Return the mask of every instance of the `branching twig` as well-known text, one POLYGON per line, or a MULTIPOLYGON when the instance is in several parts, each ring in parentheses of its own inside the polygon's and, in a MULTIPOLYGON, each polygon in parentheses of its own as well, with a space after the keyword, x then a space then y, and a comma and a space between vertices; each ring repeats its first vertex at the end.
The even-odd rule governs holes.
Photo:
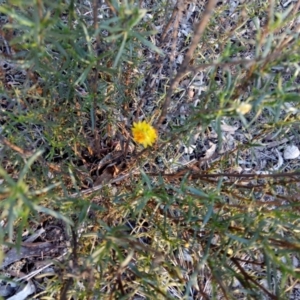
POLYGON ((237 267, 240 271, 241 273, 247 281, 250 281, 258 287, 266 294, 271 298, 269 299, 275 299, 273 300, 279 299, 276 296, 271 293, 263 286, 258 282, 251 277, 244 269, 237 260, 233 257, 232 256, 231 260, 237 267))
POLYGON ((190 47, 186 54, 183 62, 180 67, 176 76, 172 79, 169 87, 167 93, 165 100, 163 104, 161 114, 157 122, 156 126, 158 127, 163 121, 167 113, 167 110, 170 104, 172 95, 174 91, 177 87, 182 77, 185 76, 187 70, 190 62, 198 44, 208 23, 211 15, 214 9, 216 4, 216 0, 209 0, 200 22, 197 24, 193 39, 191 43, 190 47))

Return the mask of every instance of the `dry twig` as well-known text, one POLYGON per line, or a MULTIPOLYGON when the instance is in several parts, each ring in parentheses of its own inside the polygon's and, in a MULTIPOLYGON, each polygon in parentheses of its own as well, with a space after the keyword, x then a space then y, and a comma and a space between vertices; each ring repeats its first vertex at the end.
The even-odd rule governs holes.
POLYGON ((156 125, 158 127, 163 121, 167 113, 167 110, 170 104, 172 95, 174 91, 177 87, 179 83, 183 76, 185 76, 188 69, 189 64, 201 38, 208 23, 211 15, 214 9, 216 4, 216 0, 209 0, 200 22, 197 24, 193 39, 189 48, 185 56, 184 60, 179 69, 177 74, 171 81, 170 87, 168 89, 167 93, 166 98, 163 104, 161 113, 156 125))

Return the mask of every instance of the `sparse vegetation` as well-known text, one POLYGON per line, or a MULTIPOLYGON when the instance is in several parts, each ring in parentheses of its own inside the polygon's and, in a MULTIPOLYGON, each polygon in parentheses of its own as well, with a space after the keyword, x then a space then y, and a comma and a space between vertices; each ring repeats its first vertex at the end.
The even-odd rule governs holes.
POLYGON ((0 295, 6 300, 14 294, 23 299, 300 299, 299 272, 300 209, 299 202, 299 121, 300 1, 182 1, 86 1, 14 0, 1 3, 0 10, 0 108, 0 179, 0 214, 1 274, 0 295), (142 130, 150 130, 148 138, 132 136, 133 123, 144 124, 142 130))

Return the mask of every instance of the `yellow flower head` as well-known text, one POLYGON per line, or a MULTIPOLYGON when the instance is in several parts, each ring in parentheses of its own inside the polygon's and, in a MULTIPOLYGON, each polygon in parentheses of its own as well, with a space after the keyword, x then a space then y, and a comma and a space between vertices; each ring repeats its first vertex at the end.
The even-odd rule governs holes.
POLYGON ((150 146, 154 143, 157 138, 157 133, 153 126, 152 126, 145 121, 143 121, 141 122, 133 123, 132 132, 133 136, 133 140, 138 143, 143 144, 144 147, 150 146))

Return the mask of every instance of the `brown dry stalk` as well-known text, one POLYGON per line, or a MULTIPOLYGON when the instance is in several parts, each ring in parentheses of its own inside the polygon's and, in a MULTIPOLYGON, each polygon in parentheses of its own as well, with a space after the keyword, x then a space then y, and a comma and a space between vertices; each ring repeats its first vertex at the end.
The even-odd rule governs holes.
POLYGON ((300 0, 298 0, 298 1, 295 5, 292 12, 292 14, 294 17, 299 10, 300 6, 300 0))
POLYGON ((248 174, 226 173, 213 173, 215 174, 199 173, 194 172, 189 168, 185 168, 175 173, 147 173, 147 175, 154 176, 161 176, 165 177, 176 178, 184 176, 188 172, 190 172, 190 176, 194 179, 207 178, 217 178, 221 177, 240 178, 249 178, 253 179, 272 178, 276 178, 291 177, 300 176, 300 172, 285 172, 281 173, 259 174, 248 174))
POLYGON ((0 135, 0 142, 4 144, 2 145, 6 145, 6 146, 20 154, 23 158, 27 158, 31 157, 34 153, 34 151, 31 151, 25 150, 12 143, 7 139, 4 137, 0 135))
POLYGON ((170 61, 173 63, 175 59, 176 47, 178 40, 178 34, 179 24, 182 18, 183 11, 185 7, 184 7, 183 3, 184 5, 183 1, 179 1, 177 7, 178 12, 176 18, 174 22, 172 39, 171 52, 170 57, 170 61))
POLYGON ((169 21, 166 25, 163 30, 163 32, 161 36, 160 42, 161 46, 164 42, 168 32, 170 28, 172 23, 176 17, 176 15, 178 11, 178 7, 179 5, 179 8, 181 3, 175 6, 173 10, 172 15, 169 21))
POLYGON ((113 14, 116 15, 116 13, 117 13, 115 8, 114 7, 111 3, 111 1, 107 0, 105 0, 105 4, 106 3, 113 14))
MULTIPOLYGON (((29 150, 25 150, 16 145, 12 143, 6 138, 0 135, 0 143, 8 147, 12 150, 17 152, 22 158, 29 158, 34 155, 34 154, 36 151, 36 149, 31 151, 29 150)), ((38 157, 37 160, 41 162, 43 163, 41 164, 46 164, 52 171, 61 172, 61 167, 52 163, 46 162, 44 158, 42 157, 38 157)))
POLYGON ((223 282, 218 274, 216 274, 216 271, 215 273, 211 265, 212 264, 209 264, 210 266, 212 278, 219 286, 223 294, 225 300, 229 300, 228 296, 227 295, 227 290, 223 282))
POLYGON ((261 174, 241 174, 227 173, 207 174, 192 174, 192 177, 195 178, 208 178, 225 177, 244 178, 252 178, 256 179, 267 178, 276 178, 289 177, 300 176, 300 172, 283 172, 285 173, 281 173, 261 174))
POLYGON ((174 91, 177 87, 181 78, 185 75, 188 69, 189 64, 197 47, 200 40, 209 21, 212 13, 216 5, 216 0, 209 0, 200 21, 196 26, 191 44, 180 67, 176 76, 171 80, 170 87, 168 88, 166 97, 162 107, 162 110, 159 118, 156 124, 156 128, 162 123, 167 113, 168 108, 170 104, 172 95, 174 91))
POLYGON ((247 282, 251 282, 261 289, 262 291, 270 297, 270 299, 278 300, 278 298, 267 290, 267 289, 249 275, 240 264, 237 260, 236 258, 232 257, 231 260, 236 266, 240 271, 241 273, 244 277, 247 282))

